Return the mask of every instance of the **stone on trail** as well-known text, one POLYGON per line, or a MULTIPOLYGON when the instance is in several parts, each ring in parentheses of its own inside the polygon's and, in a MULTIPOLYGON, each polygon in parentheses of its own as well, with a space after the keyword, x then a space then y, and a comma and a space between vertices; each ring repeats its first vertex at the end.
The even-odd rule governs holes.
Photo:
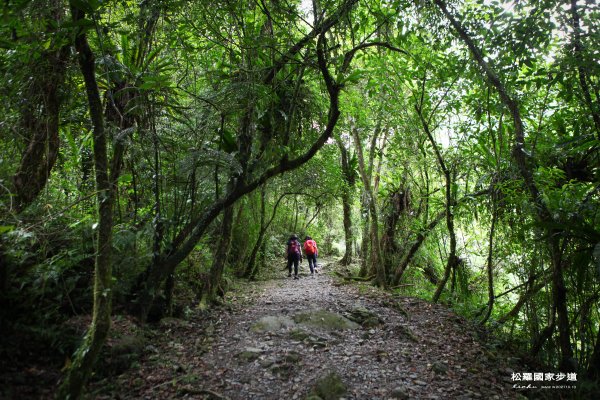
POLYGON ((264 368, 266 368, 270 367, 275 364, 277 360, 274 358, 266 358, 264 359, 259 361, 259 365, 264 368))
POLYGON ((446 374, 448 370, 448 366, 441 362, 435 362, 432 366, 432 370, 437 374, 445 375, 446 374))
POLYGON ((280 363, 277 363, 273 365, 269 368, 271 372, 272 373, 282 379, 286 380, 290 378, 293 374, 294 368, 294 364, 284 362, 280 363))
POLYGON ((312 390, 305 399, 312 399, 333 400, 337 400, 345 396, 347 392, 347 387, 339 375, 335 372, 331 372, 323 378, 318 380, 312 390))
POLYGON ((359 324, 365 328, 372 328, 383 324, 383 321, 378 315, 364 307, 356 307, 350 311, 347 318, 359 324))
POLYGON ((310 338, 310 334, 302 329, 297 328, 290 331, 290 337, 295 340, 302 341, 303 341, 310 338))
POLYGON ((286 316, 265 316, 258 320, 250 329, 253 332, 259 333, 264 332, 274 332, 279 330, 283 328, 289 328, 295 326, 294 321, 290 318, 286 316))
POLYGON ((255 360, 258 359, 262 352, 262 350, 257 348, 250 347, 246 347, 245 350, 238 354, 238 358, 239 358, 244 361, 250 362, 255 360))
POLYGON ((104 358, 104 362, 105 364, 103 368, 104 372, 109 372, 113 374, 119 375, 131 367, 131 365, 139 359, 143 353, 145 343, 143 337, 139 335, 126 335, 116 340, 110 348, 110 352, 109 356, 104 358))
POLYGON ((159 326, 164 329, 185 328, 190 328, 191 326, 190 322, 185 320, 173 317, 164 317, 166 318, 162 318, 159 322, 159 326))
POLYGON ((351 321, 342 315, 324 310, 314 310, 307 312, 298 314, 294 316, 294 321, 301 325, 331 331, 350 329, 357 329, 361 326, 355 322, 351 321))
POLYGON ((284 358, 285 362, 292 364, 298 364, 301 358, 300 354, 298 352, 290 351, 284 358))
POLYGON ((419 340, 415 335, 410 328, 409 328, 405 326, 401 325, 396 327, 396 333, 400 336, 402 336, 413 342, 417 343, 420 341, 419 340))
POLYGON ((408 397, 410 397, 405 387, 400 386, 395 388, 394 388, 390 394, 391 397, 395 399, 405 400, 410 398, 408 397))

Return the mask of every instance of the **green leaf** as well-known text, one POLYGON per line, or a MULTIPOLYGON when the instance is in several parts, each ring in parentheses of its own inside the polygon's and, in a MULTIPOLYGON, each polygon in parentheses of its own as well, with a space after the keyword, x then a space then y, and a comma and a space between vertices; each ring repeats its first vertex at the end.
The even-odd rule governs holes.
POLYGON ((99 9, 101 5, 101 0, 70 0, 70 4, 76 8, 87 13, 92 13, 99 9))
POLYGON ((220 150, 222 150, 228 153, 230 153, 234 152, 237 148, 236 140, 235 139, 232 133, 228 130, 223 130, 222 135, 220 143, 220 150))
POLYGON ((0 234, 2 234, 10 232, 14 230, 15 228, 15 226, 13 225, 3 225, 5 226, 0 226, 0 234))
POLYGON ((64 28, 68 29, 77 28, 86 28, 83 30, 87 30, 94 27, 95 25, 94 21, 91 20, 87 18, 84 18, 77 21, 69 21, 62 23, 61 27, 64 28))
POLYGON ((132 174, 123 174, 118 178, 118 182, 121 183, 128 183, 132 182, 133 179, 132 174))
POLYGON ((348 82, 353 83, 357 83, 363 76, 365 72, 365 71, 361 69, 357 69, 352 72, 352 73, 342 80, 343 83, 348 82))

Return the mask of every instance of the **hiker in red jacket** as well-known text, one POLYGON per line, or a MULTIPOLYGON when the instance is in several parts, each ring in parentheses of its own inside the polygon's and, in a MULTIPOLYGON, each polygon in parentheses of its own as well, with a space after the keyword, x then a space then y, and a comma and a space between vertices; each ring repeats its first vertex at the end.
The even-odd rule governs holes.
POLYGON ((310 236, 306 236, 303 247, 307 258, 312 277, 317 269, 317 260, 318 250, 316 242, 310 236))
POLYGON ((296 235, 292 235, 288 240, 286 249, 287 263, 288 270, 289 272, 288 277, 292 277, 292 263, 294 266, 294 279, 298 279, 298 266, 302 261, 302 252, 300 243, 296 235))

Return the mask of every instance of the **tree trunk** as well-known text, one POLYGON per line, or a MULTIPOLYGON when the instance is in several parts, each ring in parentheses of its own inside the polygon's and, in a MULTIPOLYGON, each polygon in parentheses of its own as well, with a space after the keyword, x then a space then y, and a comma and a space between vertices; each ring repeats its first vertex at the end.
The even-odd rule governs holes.
MULTIPOLYGON (((88 44, 85 33, 78 31, 75 42, 80 67, 84 79, 93 127, 93 142, 96 183, 99 212, 99 221, 97 239, 93 299, 94 300, 92 322, 81 345, 75 353, 74 359, 58 392, 58 398, 78 399, 92 371, 109 331, 111 321, 112 285, 111 256, 114 192, 119 170, 115 158, 120 158, 120 144, 115 148, 112 176, 109 176, 108 163, 107 137, 105 132, 101 100, 95 76, 94 56, 88 44)), ((73 20, 76 24, 85 18, 85 14, 77 8, 75 4, 71 3, 73 20)))
POLYGON ((488 293, 488 304, 487 311, 484 317, 480 323, 481 325, 485 324, 491 315, 493 309, 495 297, 494 292, 493 265, 493 242, 495 229, 497 218, 498 213, 495 205, 492 205, 492 218, 490 231, 489 236, 489 244, 487 262, 488 293))
POLYGON ((584 47, 581 38, 582 31, 580 25, 580 20, 579 11, 577 5, 577 0, 569 0, 571 9, 570 8, 571 13, 572 41, 574 56, 577 67, 576 67, 584 100, 591 113, 597 136, 600 140, 600 111, 597 103, 600 99, 596 99, 596 103, 591 98, 588 80, 588 71, 585 66, 585 61, 583 58, 584 47))
POLYGON ((7 292, 9 287, 9 278, 10 274, 8 269, 9 267, 8 263, 6 259, 6 247, 3 239, 3 235, 0 235, 0 307, 6 307, 8 304, 7 292))
POLYGON ((299 210, 298 203, 298 199, 296 195, 294 198, 294 219, 293 228, 290 230, 295 233, 296 233, 297 229, 298 219, 299 210))
POLYGON ((352 203, 355 184, 355 172, 348 158, 348 152, 341 140, 337 141, 341 156, 341 166, 345 185, 342 192, 343 219, 345 239, 345 252, 343 258, 339 261, 343 265, 350 265, 353 259, 353 246, 352 217, 352 203))
POLYGON ((260 227, 259 234, 248 261, 243 275, 247 278, 251 278, 255 276, 257 272, 256 263, 257 256, 262 245, 262 244, 266 230, 266 223, 265 219, 266 207, 266 185, 261 186, 260 197, 261 204, 260 211, 260 227))
MULTIPOLYGON (((443 276, 438 285, 432 299, 434 303, 438 301, 451 273, 455 273, 459 260, 456 254, 456 236, 454 228, 454 219, 453 210, 455 203, 452 191, 452 176, 450 171, 446 165, 437 144, 434 139, 428 123, 425 119, 422 113, 421 105, 416 105, 415 108, 420 119, 423 128, 434 150, 438 164, 443 173, 445 181, 445 207, 446 223, 450 239, 450 250, 443 276)), ((425 80, 423 82, 423 91, 424 93, 425 80)))
MULTIPOLYGON (((386 275, 390 280, 394 273, 393 264, 398 261, 398 254, 400 250, 396 240, 397 226, 400 221, 401 217, 411 214, 410 191, 409 187, 402 186, 388 194, 387 201, 388 206, 384 215, 384 224, 382 242, 382 252, 385 259, 385 267, 386 275)), ((406 176, 403 176, 401 181, 406 182, 406 176)))
MULTIPOLYGON (((33 202, 45 187, 58 155, 59 147, 59 114, 62 101, 60 94, 61 88, 64 84, 66 68, 70 53, 70 45, 64 45, 57 50, 52 49, 41 52, 39 60, 32 61, 31 68, 31 81, 29 85, 31 92, 22 98, 24 105, 20 112, 21 125, 26 132, 22 135, 28 138, 28 145, 22 156, 20 164, 13 177, 16 209, 19 213, 33 202)), ((58 37, 57 28, 62 22, 64 15, 64 7, 60 1, 51 1, 47 13, 48 20, 46 33, 48 37, 58 37)), ((45 3, 36 5, 44 7, 49 5, 45 3)), ((52 41, 51 47, 57 45, 52 41)))
POLYGON ((595 382, 600 382, 600 325, 598 329, 595 346, 590 360, 588 368, 586 372, 586 376, 590 381, 595 382))
POLYGON ((174 303, 173 302, 174 297, 175 279, 175 274, 171 274, 166 278, 164 291, 165 303, 165 309, 164 311, 166 316, 173 316, 174 303))
MULTIPOLYGON (((154 230, 153 241, 153 256, 152 258, 153 268, 159 268, 161 250, 164 232, 164 225, 162 221, 161 192, 161 166, 159 154, 159 149, 158 136, 156 131, 152 129, 154 157, 153 186, 154 202, 155 200, 154 211, 155 211, 153 225, 154 230)), ((172 293, 174 289, 174 274, 168 274, 164 291, 166 314, 171 316, 172 312, 172 293)))
POLYGON ((376 274, 375 281, 376 285, 380 287, 386 287, 385 267, 383 261, 380 243, 378 220, 378 214, 376 200, 371 185, 371 181, 366 169, 363 154, 362 145, 360 138, 356 129, 352 129, 356 150, 359 165, 359 169, 363 184, 366 196, 366 202, 369 210, 370 218, 370 234, 371 242, 370 267, 375 270, 376 274))
POLYGON ((550 238, 550 248, 553 268, 552 277, 552 296, 557 318, 556 319, 559 336, 559 344, 561 351, 561 361, 558 368, 563 371, 577 371, 577 363, 573 356, 573 352, 570 340, 570 330, 566 294, 566 290, 563 273, 563 266, 562 255, 558 233, 551 229, 549 232, 555 236, 550 238))
POLYGON ((209 274, 208 279, 204 286, 200 303, 200 308, 206 309, 209 304, 215 302, 217 299, 224 269, 229 252, 231 242, 234 212, 234 206, 228 206, 223 213, 223 219, 219 233, 219 239, 211 268, 209 274))
POLYGON ((345 239, 345 250, 344 255, 340 262, 343 265, 348 265, 352 263, 354 255, 353 245, 352 218, 352 198, 350 190, 344 190, 342 194, 343 218, 344 231, 345 239))
POLYGON ((421 246, 427 236, 444 217, 446 212, 445 209, 437 215, 430 223, 426 228, 419 232, 416 238, 408 252, 404 256, 396 269, 392 282, 392 286, 398 285, 406 269, 421 246))
MULTIPOLYGON (((256 257, 260 250, 263 255, 261 266, 265 265, 264 264, 264 259, 265 249, 264 238, 268 229, 274 220, 276 215, 277 210, 279 205, 285 196, 289 195, 289 193, 282 193, 278 199, 275 203, 273 207, 272 213, 268 221, 263 225, 261 217, 261 229, 259 233, 259 237, 252 252, 246 271, 244 275, 245 277, 250 279, 254 279, 258 271, 256 264, 256 257)), ((264 199, 261 199, 261 213, 263 212, 262 208, 264 199)), ((266 188, 266 185, 263 187, 266 188)), ((266 205, 266 202, 263 204, 266 205)), ((266 196, 266 190, 265 193, 266 196)))
MULTIPOLYGON (((510 311, 497 320, 497 324, 504 324, 509 320, 516 317, 519 313, 522 307, 536 294, 542 289, 546 286, 549 277, 544 278, 539 284, 533 285, 535 277, 531 277, 527 283, 527 288, 525 292, 520 296, 517 302, 510 311)), ((501 296, 499 294, 496 298, 501 296)))
POLYGON ((545 327, 535 339, 532 344, 532 346, 529 353, 531 357, 537 357, 543 346, 547 340, 551 337, 555 327, 554 321, 551 324, 545 327))
POLYGON ((361 202, 361 210, 363 222, 361 244, 361 265, 360 269, 359 276, 364 277, 368 276, 369 270, 369 255, 372 251, 371 246, 371 241, 369 233, 370 225, 370 214, 367 197, 366 193, 363 192, 361 202))

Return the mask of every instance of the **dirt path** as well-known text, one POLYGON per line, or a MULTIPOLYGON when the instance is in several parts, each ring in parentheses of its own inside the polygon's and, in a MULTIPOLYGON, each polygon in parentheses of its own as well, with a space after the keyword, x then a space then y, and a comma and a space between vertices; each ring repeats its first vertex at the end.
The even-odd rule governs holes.
MULTIPOLYGON (((286 278, 247 285, 230 301, 234 304, 230 312, 213 313, 211 319, 197 315, 189 321, 169 320, 163 322, 151 345, 147 345, 138 369, 130 370, 117 379, 109 397, 118 392, 118 398, 165 398, 304 399, 319 390, 345 391, 344 399, 422 398, 427 399, 495 399, 516 398, 517 394, 510 383, 511 370, 500 363, 475 340, 467 323, 444 308, 411 298, 391 298, 365 286, 361 289, 354 285, 340 285, 330 276, 319 274, 315 278, 304 275, 298 280, 286 278), (367 316, 363 326, 346 328, 321 326, 310 319, 315 315, 317 320, 324 321, 332 315, 326 312, 349 316, 359 322, 367 316), (324 389, 315 389, 317 382, 326 377, 330 378, 324 389), (307 312, 303 321, 298 315, 307 312)), ((97 390, 94 396, 103 397, 97 390)))

